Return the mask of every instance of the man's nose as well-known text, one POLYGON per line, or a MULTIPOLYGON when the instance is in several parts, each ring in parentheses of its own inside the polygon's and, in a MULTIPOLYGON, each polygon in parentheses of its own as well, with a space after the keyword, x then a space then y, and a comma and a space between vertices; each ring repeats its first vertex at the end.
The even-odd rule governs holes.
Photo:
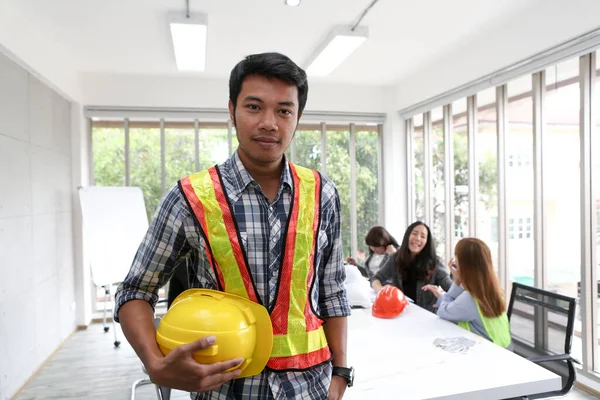
POLYGON ((261 120, 260 121, 259 128, 264 130, 271 131, 276 131, 278 130, 275 112, 271 111, 273 110, 266 109, 262 114, 261 120))

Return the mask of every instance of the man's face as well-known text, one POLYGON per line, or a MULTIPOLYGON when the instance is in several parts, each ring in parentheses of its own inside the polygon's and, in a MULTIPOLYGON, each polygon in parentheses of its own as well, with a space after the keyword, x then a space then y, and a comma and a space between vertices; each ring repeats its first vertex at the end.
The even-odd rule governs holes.
POLYGON ((235 124, 242 160, 246 157, 256 163, 268 164, 278 162, 289 145, 296 129, 299 117, 298 91, 296 86, 277 79, 270 79, 257 75, 249 75, 243 82, 242 87, 237 99, 237 105, 234 112, 232 101, 229 102, 230 117, 235 124))

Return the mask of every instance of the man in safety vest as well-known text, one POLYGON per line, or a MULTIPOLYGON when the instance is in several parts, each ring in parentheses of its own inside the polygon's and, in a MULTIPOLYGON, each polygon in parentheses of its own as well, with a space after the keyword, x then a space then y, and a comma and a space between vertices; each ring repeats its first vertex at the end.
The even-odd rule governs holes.
POLYGON ((341 399, 352 378, 352 371, 346 364, 347 317, 350 313, 345 291, 340 230, 340 201, 335 185, 317 172, 289 163, 283 155, 294 135, 307 100, 308 85, 305 72, 286 56, 276 53, 263 53, 246 57, 231 71, 229 110, 239 143, 237 151, 224 163, 180 180, 165 196, 137 253, 128 275, 117 291, 115 316, 121 323, 124 333, 144 364, 153 382, 163 386, 197 393, 196 399, 270 398, 341 399), (153 312, 159 288, 168 282, 176 269, 190 266, 191 285, 233 293, 263 305, 270 313, 275 342, 267 366, 261 374, 235 380, 240 371, 223 372, 240 364, 239 359, 212 364, 198 364, 192 357, 192 353, 215 344, 212 336, 177 348, 164 357, 156 345, 153 312))

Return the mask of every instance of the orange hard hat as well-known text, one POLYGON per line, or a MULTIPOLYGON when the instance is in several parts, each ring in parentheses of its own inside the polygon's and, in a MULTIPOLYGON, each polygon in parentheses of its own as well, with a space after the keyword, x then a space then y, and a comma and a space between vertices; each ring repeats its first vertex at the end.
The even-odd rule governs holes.
POLYGON ((405 308, 408 304, 408 300, 400 289, 391 285, 385 285, 379 292, 372 307, 372 315, 379 318, 393 318, 399 315, 405 308))

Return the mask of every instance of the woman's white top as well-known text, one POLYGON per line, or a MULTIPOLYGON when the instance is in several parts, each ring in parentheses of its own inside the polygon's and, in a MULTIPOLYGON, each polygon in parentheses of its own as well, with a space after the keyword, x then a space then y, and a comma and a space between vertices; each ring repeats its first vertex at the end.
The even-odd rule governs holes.
POLYGON ((385 252, 384 254, 373 254, 370 259, 366 267, 369 271, 371 271, 372 275, 374 275, 378 272, 382 265, 382 262, 386 256, 385 252))

